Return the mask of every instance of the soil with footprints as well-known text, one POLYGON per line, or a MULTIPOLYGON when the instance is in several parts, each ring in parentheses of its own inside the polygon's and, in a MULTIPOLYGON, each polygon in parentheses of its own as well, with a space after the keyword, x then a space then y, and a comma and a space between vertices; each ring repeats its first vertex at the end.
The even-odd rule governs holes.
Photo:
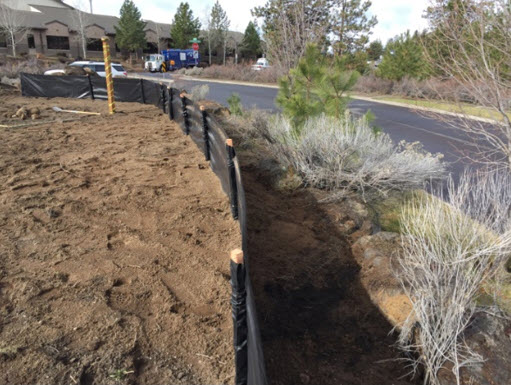
POLYGON ((156 107, 118 102, 116 116, 108 116, 106 101, 23 98, 9 91, 1 90, 0 149, 0 384, 214 384, 234 382, 228 252, 240 246, 239 224, 231 218, 227 197, 202 154, 192 141, 156 107), (38 107, 41 116, 36 120, 21 120, 11 116, 21 107, 38 107), (101 112, 102 116, 86 116, 52 111, 53 105, 63 109, 101 112))

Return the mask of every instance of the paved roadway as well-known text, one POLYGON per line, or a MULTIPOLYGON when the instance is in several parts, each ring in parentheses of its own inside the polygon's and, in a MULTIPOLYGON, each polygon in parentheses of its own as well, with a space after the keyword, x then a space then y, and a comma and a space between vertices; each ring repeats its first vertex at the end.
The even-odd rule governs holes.
MULTIPOLYGON (((410 108, 388 105, 380 103, 354 99, 349 106, 354 114, 363 114, 371 109, 375 117, 374 125, 382 128, 396 143, 402 140, 409 142, 421 141, 425 150, 432 153, 444 153, 444 160, 449 163, 449 168, 456 179, 467 166, 476 167, 461 155, 474 150, 468 138, 461 132, 438 120, 431 116, 426 116, 424 112, 419 112, 410 108)), ((227 99, 234 92, 239 94, 244 107, 248 108, 253 107, 273 112, 278 110, 274 102, 277 92, 276 88, 219 83, 204 81, 196 81, 184 80, 175 78, 175 86, 189 90, 196 85, 205 84, 209 86, 208 98, 227 105, 227 99)), ((163 74, 152 74, 156 78, 161 78, 163 74)), ((172 74, 164 74, 166 78, 171 78, 172 74)))

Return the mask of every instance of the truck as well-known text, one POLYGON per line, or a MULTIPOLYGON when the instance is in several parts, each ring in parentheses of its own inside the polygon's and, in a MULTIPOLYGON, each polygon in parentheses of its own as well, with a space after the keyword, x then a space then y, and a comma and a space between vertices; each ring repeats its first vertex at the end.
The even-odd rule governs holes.
POLYGON ((159 54, 150 54, 145 57, 144 70, 152 72, 158 72, 171 71, 182 68, 188 68, 198 66, 200 61, 200 56, 198 51, 191 49, 168 49, 163 51, 159 54))

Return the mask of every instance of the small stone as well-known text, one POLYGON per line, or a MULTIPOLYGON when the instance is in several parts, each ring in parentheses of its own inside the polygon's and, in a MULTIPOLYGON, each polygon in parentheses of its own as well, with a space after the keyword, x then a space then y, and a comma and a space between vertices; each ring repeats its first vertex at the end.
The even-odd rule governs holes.
POLYGON ((181 380, 185 375, 185 373, 183 372, 179 372, 177 375, 178 380, 181 380))

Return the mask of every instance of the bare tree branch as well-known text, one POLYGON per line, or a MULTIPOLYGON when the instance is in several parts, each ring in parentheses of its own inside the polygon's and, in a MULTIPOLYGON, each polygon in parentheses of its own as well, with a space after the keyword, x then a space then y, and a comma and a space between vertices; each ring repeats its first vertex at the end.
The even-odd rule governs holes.
MULTIPOLYGON (((446 11, 445 4, 440 0, 433 0, 430 10, 434 41, 425 44, 425 50, 431 64, 447 78, 455 80, 472 102, 493 111, 495 117, 492 124, 477 122, 469 118, 462 100, 457 100, 460 109, 466 117, 448 123, 462 130, 472 139, 476 151, 466 155, 472 160, 499 168, 511 166, 511 121, 510 117, 511 99, 511 14, 509 2, 505 0, 472 0, 464 2, 458 2, 452 11, 446 11)), ((437 96, 442 99, 440 91, 437 96)))
POLYGON ((0 5, 0 31, 6 35, 8 41, 11 46, 12 50, 12 54, 15 58, 16 54, 16 48, 17 44, 21 42, 25 37, 28 30, 26 26, 26 20, 25 16, 22 12, 9 7, 10 1, 6 1, 0 5))

